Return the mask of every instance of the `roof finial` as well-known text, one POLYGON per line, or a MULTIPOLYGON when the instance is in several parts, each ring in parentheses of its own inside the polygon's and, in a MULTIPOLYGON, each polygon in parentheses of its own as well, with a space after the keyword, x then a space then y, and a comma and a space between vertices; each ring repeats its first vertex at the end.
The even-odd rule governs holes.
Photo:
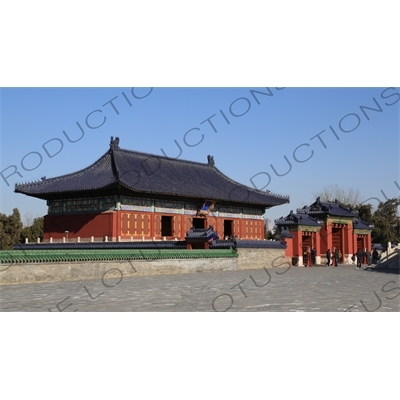
POLYGON ((110 148, 114 150, 119 149, 119 137, 117 137, 116 136, 115 141, 113 136, 111 136, 110 144, 110 148))
POLYGON ((214 158, 213 156, 209 155, 207 157, 208 161, 208 165, 213 166, 215 165, 214 158))

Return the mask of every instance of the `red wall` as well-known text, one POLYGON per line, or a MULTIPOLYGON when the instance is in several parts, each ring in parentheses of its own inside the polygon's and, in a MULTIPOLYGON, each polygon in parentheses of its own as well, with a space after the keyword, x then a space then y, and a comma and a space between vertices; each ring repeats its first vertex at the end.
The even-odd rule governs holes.
POLYGON ((61 239, 66 236, 65 230, 69 230, 68 237, 71 238, 75 238, 79 237, 84 238, 89 238, 93 236, 98 240, 103 239, 106 235, 111 239, 116 231, 116 212, 107 212, 99 214, 94 213, 66 215, 46 215, 44 218, 44 240, 47 241, 52 237, 54 239, 61 239))
MULTIPOLYGON (((44 240, 55 239, 61 239, 66 236, 65 231, 69 231, 68 238, 76 238, 89 239, 93 236, 98 240, 102 240, 106 235, 111 240, 117 240, 119 235, 123 239, 130 239, 141 240, 144 235, 144 239, 162 239, 161 232, 161 215, 172 216, 172 236, 167 237, 167 239, 184 239, 188 230, 192 227, 192 221, 195 216, 178 214, 162 214, 141 212, 124 210, 119 210, 97 214, 93 213, 64 215, 46 215, 44 219, 44 240)), ((233 235, 241 239, 264 239, 264 220, 250 220, 234 218, 216 217, 208 217, 205 223, 205 226, 213 225, 220 238, 223 239, 224 231, 224 220, 232 220, 233 235)))

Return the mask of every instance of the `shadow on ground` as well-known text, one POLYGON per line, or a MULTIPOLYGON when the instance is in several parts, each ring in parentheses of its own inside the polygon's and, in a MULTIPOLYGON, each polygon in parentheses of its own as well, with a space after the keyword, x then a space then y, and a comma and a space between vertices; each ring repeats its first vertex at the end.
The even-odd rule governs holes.
POLYGON ((391 274, 400 274, 400 261, 399 254, 395 254, 394 256, 373 267, 368 267, 367 266, 366 271, 382 273, 391 274))
POLYGON ((399 268, 387 268, 369 267, 366 268, 365 271, 378 273, 395 274, 400 274, 400 265, 399 268))

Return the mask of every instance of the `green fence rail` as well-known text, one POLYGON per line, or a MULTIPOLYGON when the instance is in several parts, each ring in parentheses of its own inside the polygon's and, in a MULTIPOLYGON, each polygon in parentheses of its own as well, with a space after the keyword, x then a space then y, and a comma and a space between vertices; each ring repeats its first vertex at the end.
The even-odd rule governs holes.
POLYGON ((168 259, 187 259, 210 258, 233 258, 238 256, 237 252, 231 249, 201 250, 203 249, 187 250, 170 250, 162 249, 158 250, 140 249, 118 249, 96 250, 87 249, 83 250, 18 250, 0 251, 0 264, 21 263, 47 263, 70 262, 101 261, 147 260, 168 259))

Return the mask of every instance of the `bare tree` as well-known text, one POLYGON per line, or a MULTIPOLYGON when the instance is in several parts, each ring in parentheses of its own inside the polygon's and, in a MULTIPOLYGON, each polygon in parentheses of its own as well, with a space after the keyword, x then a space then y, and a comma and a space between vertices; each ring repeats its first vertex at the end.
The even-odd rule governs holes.
POLYGON ((360 193, 358 189, 354 189, 352 188, 348 189, 344 188, 340 188, 336 183, 335 185, 331 184, 331 185, 324 186, 322 190, 317 192, 313 192, 314 197, 312 201, 315 201, 316 197, 320 197, 321 201, 326 202, 332 202, 336 199, 341 203, 348 206, 355 207, 362 203, 362 198, 360 193))
POLYGON ((24 218, 24 227, 28 227, 32 226, 33 222, 33 216, 31 212, 27 212, 29 213, 25 213, 24 218))

